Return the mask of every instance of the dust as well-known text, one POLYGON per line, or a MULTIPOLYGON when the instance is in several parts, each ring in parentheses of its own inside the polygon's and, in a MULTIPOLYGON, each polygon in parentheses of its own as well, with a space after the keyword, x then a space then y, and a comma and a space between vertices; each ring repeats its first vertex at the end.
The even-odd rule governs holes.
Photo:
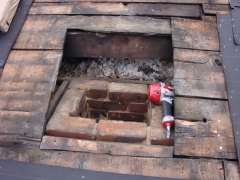
POLYGON ((173 85, 173 61, 168 60, 150 59, 142 59, 120 58, 107 58, 101 57, 103 58, 63 58, 59 74, 60 77, 77 77, 86 76, 97 78, 101 77, 105 77, 117 79, 117 78, 122 79, 135 80, 146 81, 163 82, 169 85, 173 85))

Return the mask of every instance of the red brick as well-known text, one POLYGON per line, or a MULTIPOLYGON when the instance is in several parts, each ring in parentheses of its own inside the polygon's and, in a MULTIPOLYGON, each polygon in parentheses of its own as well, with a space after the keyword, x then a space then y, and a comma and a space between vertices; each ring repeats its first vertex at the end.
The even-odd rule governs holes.
POLYGON ((107 116, 107 114, 105 110, 97 110, 96 109, 88 111, 90 112, 90 118, 102 118, 100 117, 106 118, 107 116))
POLYGON ((150 129, 151 127, 150 134, 151 144, 154 145, 160 145, 173 146, 174 142, 174 130, 171 131, 171 134, 170 139, 167 139, 166 130, 162 125, 162 108, 161 106, 157 106, 154 108, 152 108, 152 119, 150 121, 150 129))
POLYGON ((109 110, 119 110, 123 111, 127 109, 127 105, 126 103, 118 102, 104 101, 92 100, 88 100, 89 107, 97 109, 104 109, 108 111, 109 110))
POLYGON ((128 110, 131 112, 146 113, 148 110, 148 105, 146 104, 134 103, 130 103, 128 106, 128 110))
POLYGON ((47 135, 63 137, 75 138, 82 139, 86 139, 90 140, 93 139, 94 133, 94 127, 96 123, 96 121, 92 119, 82 118, 76 117, 72 117, 67 114, 61 114, 55 113, 52 117, 47 125, 46 132, 47 135))
POLYGON ((70 83, 69 88, 75 88, 88 91, 87 92, 87 96, 91 98, 97 99, 98 98, 106 98, 107 96, 107 89, 108 83, 107 81, 91 80, 83 80, 79 78, 74 78, 70 83))
POLYGON ((109 88, 109 99, 113 101, 127 102, 128 101, 141 102, 145 102, 148 100, 147 93, 147 85, 139 84, 118 83, 109 83, 108 90, 109 88))
POLYGON ((106 98, 107 96, 107 90, 93 89, 89 89, 91 90, 87 90, 87 96, 90 98, 96 99, 101 98, 106 98))
POLYGON ((76 89, 68 89, 63 96, 57 107, 55 111, 57 113, 61 113, 68 114, 72 116, 78 116, 84 107, 85 99, 85 91, 76 89))
POLYGON ((120 142, 141 142, 145 140, 146 140, 147 132, 147 128, 145 123, 126 122, 118 121, 112 121, 102 120, 98 123, 97 130, 96 139, 99 140, 105 141, 120 142))
POLYGON ((84 105, 80 113, 80 116, 84 118, 87 117, 87 102, 85 101, 84 105))
POLYGON ((108 119, 113 120, 131 121, 138 122, 142 122, 146 119, 145 118, 143 114, 130 113, 128 113, 122 112, 124 113, 118 112, 109 112, 108 115, 108 119))

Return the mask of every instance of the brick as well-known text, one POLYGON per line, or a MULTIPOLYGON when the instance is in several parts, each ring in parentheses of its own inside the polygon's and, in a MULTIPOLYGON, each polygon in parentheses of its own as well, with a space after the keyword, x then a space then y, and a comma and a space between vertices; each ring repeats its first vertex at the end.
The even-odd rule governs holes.
POLYGON ((108 83, 107 81, 89 80, 83 80, 79 78, 74 78, 70 83, 69 88, 75 88, 83 90, 86 90, 87 94, 87 97, 95 99, 102 98, 106 98, 107 96, 107 89, 108 83))
POLYGON ((147 85, 139 84, 118 83, 109 83, 108 90, 109 88, 109 99, 113 101, 127 102, 128 101, 141 102, 145 102, 148 100, 147 93, 147 85))
POLYGON ((68 89, 63 96, 57 107, 55 111, 56 113, 60 113, 69 114, 69 115, 77 117, 80 113, 84 107, 85 99, 85 92, 84 90, 72 89, 68 89))
POLYGON ((160 145, 173 146, 174 142, 174 130, 171 131, 171 134, 170 139, 167 139, 166 136, 166 130, 162 125, 162 111, 161 106, 157 106, 154 108, 152 108, 152 114, 150 122, 150 134, 151 144, 154 145, 160 145))
POLYGON ((128 113, 122 112, 124 113, 118 112, 108 112, 108 119, 113 120, 131 121, 138 122, 142 122, 146 119, 145 118, 143 114, 130 113, 128 113))
POLYGON ((145 123, 125 122, 119 121, 115 121, 101 120, 98 124, 97 128, 96 139, 99 140, 105 141, 120 142, 141 142, 145 140, 146 140, 147 132, 147 128, 145 123))
POLYGON ((87 117, 87 102, 85 102, 83 107, 79 115, 84 118, 87 117))
POLYGON ((82 118, 76 117, 72 117, 67 114, 61 114, 55 113, 52 117, 47 125, 46 132, 47 135, 62 137, 76 138, 81 139, 86 139, 90 140, 93 139, 94 135, 94 127, 96 123, 96 121, 92 119, 82 118))
POLYGON ((109 110, 119 110, 123 111, 127 109, 127 104, 122 102, 118 102, 104 101, 92 100, 88 100, 89 107, 97 109, 104 109, 108 111, 109 110))
POLYGON ((107 114, 105 110, 99 110, 93 109, 95 110, 91 110, 89 111, 90 115, 90 118, 106 118, 107 116, 107 114))
POLYGON ((133 103, 129 103, 128 107, 128 111, 133 112, 142 113, 146 113, 148 110, 148 105, 147 104, 133 103))

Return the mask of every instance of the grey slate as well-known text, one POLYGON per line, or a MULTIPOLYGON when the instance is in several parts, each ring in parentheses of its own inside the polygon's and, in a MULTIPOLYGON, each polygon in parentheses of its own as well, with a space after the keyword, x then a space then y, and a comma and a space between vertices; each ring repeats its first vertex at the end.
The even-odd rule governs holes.
POLYGON ((233 9, 235 7, 240 7, 240 1, 238 0, 229 0, 230 5, 233 9))
POLYGON ((223 69, 224 73, 226 82, 228 98, 230 110, 231 118, 233 126, 234 133, 237 150, 238 159, 240 159, 240 46, 234 42, 234 33, 233 29, 235 28, 235 36, 239 32, 240 28, 238 29, 239 25, 233 26, 235 24, 234 19, 239 21, 240 17, 240 13, 235 13, 236 17, 232 18, 232 14, 217 14, 217 20, 219 33, 220 43, 220 47, 223 69))

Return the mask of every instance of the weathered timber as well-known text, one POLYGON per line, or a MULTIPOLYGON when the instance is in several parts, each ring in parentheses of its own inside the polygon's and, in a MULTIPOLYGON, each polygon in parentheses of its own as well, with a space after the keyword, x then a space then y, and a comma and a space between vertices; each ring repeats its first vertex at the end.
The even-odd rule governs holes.
POLYGON ((156 59, 171 60, 173 55, 172 50, 172 42, 170 37, 160 36, 145 36, 127 35, 94 33, 74 32, 68 32, 67 35, 65 44, 64 49, 64 56, 71 57, 102 57, 125 58, 137 58, 142 59, 146 58, 156 59))
POLYGON ((49 84, 49 82, 11 82, 13 81, 7 82, 1 82, 0 80, 0 91, 31 91, 35 92, 48 91, 53 91, 53 87, 54 88, 52 84, 49 84))
POLYGON ((65 150, 70 151, 81 152, 98 153, 105 154, 118 155, 127 156, 148 157, 162 157, 160 158, 167 157, 172 157, 173 155, 173 147, 163 146, 159 146, 139 145, 135 144, 117 143, 113 143, 97 141, 91 141, 74 139, 57 137, 45 136, 44 136, 41 143, 40 149, 57 150, 65 150))
POLYGON ((57 106, 65 92, 69 84, 69 80, 64 80, 61 84, 57 91, 54 95, 52 99, 51 100, 48 111, 46 117, 47 122, 50 119, 54 112, 57 106))
POLYGON ((172 35, 173 47, 184 48, 192 49, 205 50, 219 51, 219 40, 217 28, 216 20, 215 16, 210 18, 201 20, 194 20, 179 18, 172 18, 172 35))
POLYGON ((175 97, 174 100, 174 114, 176 119, 180 119, 194 121, 202 121, 205 117, 207 121, 210 120, 214 120, 216 119, 222 121, 220 120, 224 120, 227 122, 231 122, 230 114, 229 109, 228 102, 226 101, 215 100, 207 99, 189 98, 179 97, 175 97))
POLYGON ((18 134, 18 135, 30 138, 41 139, 42 136, 45 123, 45 113, 31 112, 14 111, 10 111, 0 110, 0 133, 3 134, 18 134))
MULTIPOLYGON (((173 3, 190 4, 196 4, 209 3, 209 0, 37 0, 33 1, 36 3, 37 2, 129 2, 127 3, 136 2, 143 3, 143 2, 147 3, 151 2, 158 3, 156 2, 167 3, 173 3)), ((229 1, 227 0, 211 0, 211 3, 214 4, 229 4, 229 1)))
POLYGON ((12 50, 9 54, 7 61, 7 64, 18 64, 23 66, 26 65, 55 65, 58 67, 62 58, 62 52, 61 50, 43 51, 36 51, 18 50, 12 50))
POLYGON ((6 64, 4 68, 3 73, 1 78, 1 82, 35 82, 33 83, 40 82, 48 82, 49 86, 51 86, 51 90, 53 90, 55 86, 57 77, 58 69, 60 67, 56 67, 56 65, 48 65, 50 66, 44 65, 24 65, 26 66, 15 64, 6 64))
POLYGON ((21 31, 19 35, 14 44, 13 49, 24 50, 32 50, 30 49, 38 50, 36 49, 43 50, 50 50, 48 49, 55 50, 62 50, 64 44, 66 33, 65 31, 51 31, 43 32, 25 31, 21 31))
POLYGON ((239 169, 238 162, 230 161, 224 161, 224 165, 225 177, 226 180, 235 180, 240 179, 240 174, 239 169))
POLYGON ((225 81, 220 54, 219 52, 205 51, 192 50, 182 49, 178 49, 174 48, 174 84, 175 94, 178 96, 199 97, 210 98, 227 99, 225 81))
POLYGON ((213 4, 212 4, 203 4, 203 9, 205 14, 230 14, 231 9, 230 5, 213 4))
POLYGON ((22 30, 15 43, 12 49, 63 49, 64 40, 66 35, 67 29, 76 29, 88 31, 102 32, 106 32, 110 33, 114 32, 131 33, 138 33, 151 35, 154 34, 171 34, 170 20, 162 19, 156 19, 143 17, 129 16, 115 17, 117 16, 67 16, 47 15, 43 16, 39 15, 29 15, 26 20, 22 30))
POLYGON ((0 110, 13 111, 33 112, 39 112, 46 113, 48 107, 51 94, 51 92, 47 91, 39 92, 35 92, 17 91, 0 91, 0 110))
POLYGON ((1 133, 0 137, 0 141, 1 147, 10 147, 14 148, 25 147, 34 148, 38 147, 39 148, 41 141, 40 139, 36 139, 24 137, 25 136, 11 134, 7 135, 2 135, 1 133))
POLYGON ((229 109, 227 101, 219 101, 215 100, 199 99, 187 98, 175 97, 175 112, 176 122, 175 129, 174 154, 177 155, 189 156, 206 157, 220 158, 233 159, 237 159, 236 150, 233 133, 232 124, 230 117, 229 109))
POLYGON ((216 180, 214 179, 223 180, 224 178, 224 172, 222 162, 217 160, 192 159, 164 158, 146 158, 122 156, 115 156, 103 154, 82 153, 78 152, 54 151, 34 149, 10 148, 0 148, 0 158, 19 161, 32 162, 43 164, 68 167, 73 168, 108 172, 126 174, 149 176, 158 177, 172 178, 183 179, 203 179, 216 180))
POLYGON ((237 159, 237 154, 235 146, 234 137, 226 137, 224 133, 228 133, 232 134, 231 129, 228 131, 225 127, 226 123, 221 123, 224 125, 219 125, 217 121, 218 120, 205 123, 203 122, 192 122, 175 119, 175 133, 174 150, 174 154, 183 156, 202 157, 220 158, 229 159, 237 159))
POLYGON ((62 51, 33 51, 15 50, 11 51, 8 57, 7 63, 5 66, 0 82, 0 90, 7 91, 53 91, 56 83, 57 76, 61 61, 62 57, 62 51))
POLYGON ((192 17, 196 18, 200 17, 200 6, 196 5, 191 5, 169 4, 134 4, 132 3, 125 5, 122 3, 103 3, 81 2, 74 2, 72 3, 33 3, 31 8, 29 14, 71 14, 78 15, 82 14, 91 15, 89 14, 96 15, 139 15, 162 16, 169 16, 188 17, 192 17))

